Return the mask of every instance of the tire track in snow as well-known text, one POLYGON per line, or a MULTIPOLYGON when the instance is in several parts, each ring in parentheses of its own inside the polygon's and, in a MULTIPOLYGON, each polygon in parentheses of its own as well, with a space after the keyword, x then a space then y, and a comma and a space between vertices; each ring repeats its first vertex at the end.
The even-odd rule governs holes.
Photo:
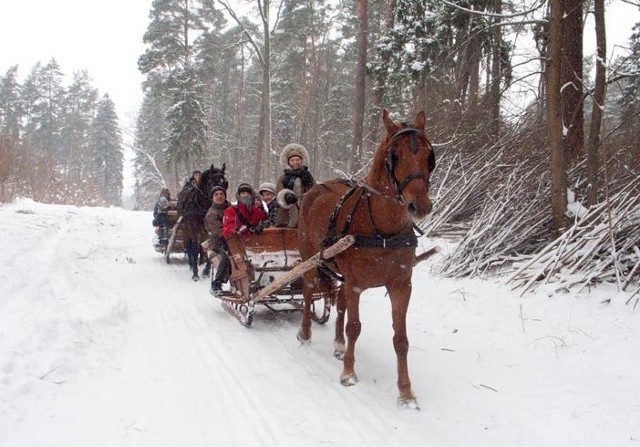
POLYGON ((252 430, 256 430, 261 434, 264 445, 278 445, 279 441, 275 424, 268 415, 259 409, 263 408, 238 377, 236 364, 228 360, 228 351, 212 341, 212 337, 220 337, 220 334, 212 333, 212 329, 205 319, 205 313, 197 307, 199 301, 193 298, 200 295, 209 297, 207 284, 195 283, 187 279, 187 268, 183 265, 167 264, 163 262, 154 264, 149 276, 150 283, 154 285, 154 290, 165 290, 154 303, 163 320, 164 332, 171 334, 168 338, 172 350, 185 366, 185 380, 190 380, 189 388, 193 390, 193 395, 201 395, 203 385, 209 385, 217 393, 222 393, 219 399, 234 407, 231 415, 224 413, 225 422, 221 425, 228 427, 237 427, 228 433, 239 444, 246 431, 246 421, 251 421, 252 430), (192 371, 195 361, 204 369, 207 383, 203 383, 198 374, 192 371), (184 349, 185 345, 189 346, 189 354, 184 349), (180 319, 176 320, 178 314, 180 319))
MULTIPOLYGON (((231 332, 238 339, 234 346, 239 349, 246 344, 248 353, 254 351, 256 343, 271 351, 274 358, 282 361, 292 372, 275 379, 295 386, 300 394, 315 396, 319 387, 331 396, 328 401, 332 402, 332 414, 324 432, 329 435, 320 435, 317 425, 323 421, 301 420, 302 425, 314 426, 313 436, 320 436, 318 441, 322 442, 331 437, 331 426, 337 424, 347 424, 346 429, 357 432, 359 438, 371 444, 382 443, 392 446, 396 439, 387 438, 390 424, 385 412, 377 412, 370 408, 371 396, 365 396, 367 392, 380 393, 381 389, 360 384, 353 388, 343 388, 338 379, 341 365, 331 354, 332 342, 326 338, 333 335, 332 319, 324 329, 314 324, 315 333, 324 332, 324 340, 316 338, 311 346, 302 346, 294 339, 299 318, 292 318, 293 326, 286 320, 284 328, 271 321, 259 306, 254 319, 254 326, 250 329, 243 328, 232 317, 221 311, 222 317, 227 319, 222 330, 231 332), (360 417, 357 424, 349 424, 355 407, 360 415, 366 414, 364 425, 360 417)), ((185 297, 174 297, 174 303, 179 310, 185 327, 189 328, 190 336, 199 347, 200 359, 216 378, 217 389, 232 388, 234 392, 225 392, 226 397, 241 405, 241 413, 247 415, 247 419, 252 421, 254 428, 264 434, 268 433, 273 442, 281 443, 278 418, 261 409, 264 405, 256 396, 264 393, 253 384, 254 380, 249 374, 238 374, 238 354, 223 348, 215 340, 223 339, 225 334, 215 330, 205 316, 208 310, 219 306, 218 301, 208 296, 208 284, 194 283, 188 279, 186 266, 180 266, 182 271, 171 271, 172 281, 179 281, 185 293, 185 297), (204 302, 204 310, 197 307, 200 302, 204 302)), ((317 414, 317 409, 323 402, 315 402, 311 404, 303 403, 302 407, 310 411, 293 408, 296 418, 302 414, 317 414)), ((379 404, 388 406, 389 402, 381 398, 379 404)), ((167 266, 159 265, 161 270, 167 266)), ((389 368, 394 369, 390 363, 389 368)))

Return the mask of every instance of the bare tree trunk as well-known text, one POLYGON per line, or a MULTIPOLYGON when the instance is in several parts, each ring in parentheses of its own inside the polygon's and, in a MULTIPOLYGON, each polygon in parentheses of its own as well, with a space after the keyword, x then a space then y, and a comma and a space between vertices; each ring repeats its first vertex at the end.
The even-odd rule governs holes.
POLYGON ((262 6, 263 42, 264 48, 262 69, 263 67, 261 101, 261 107, 258 146, 255 161, 253 177, 252 181, 254 185, 258 185, 260 182, 262 166, 265 152, 270 154, 271 150, 271 107, 270 100, 271 96, 270 87, 270 37, 269 22, 270 0, 263 0, 262 6))
MULTIPOLYGON (((369 133, 369 138, 372 143, 377 140, 377 136, 379 125, 381 121, 380 116, 377 112, 381 111, 386 90, 385 86, 388 75, 388 66, 390 58, 390 52, 386 52, 383 56, 381 62, 382 69, 375 81, 375 85, 373 91, 372 107, 375 116, 370 120, 369 133)), ((385 17, 384 36, 389 36, 394 26, 397 0, 388 0, 385 17)))
POLYGON ((481 51, 476 47, 473 59, 470 62, 470 70, 468 100, 468 105, 472 116, 477 117, 478 113, 478 101, 480 84, 479 83, 480 61, 481 51))
POLYGON ((351 172, 354 173, 360 169, 363 150, 363 136, 366 82, 366 62, 368 17, 367 16, 367 0, 355 0, 356 17, 358 22, 358 30, 356 39, 357 47, 356 75, 354 105, 354 129, 352 145, 351 172))
POLYGON ((234 120, 235 132, 235 141, 232 145, 233 149, 229 153, 232 176, 236 178, 243 178, 240 171, 240 158, 239 149, 242 147, 244 139, 243 132, 243 104, 244 92, 245 70, 245 63, 244 46, 240 44, 240 78, 236 100, 234 120))
POLYGON ((547 82, 547 121, 551 154, 550 161, 551 189, 551 201, 553 222, 555 231, 559 234, 566 226, 566 219, 565 214, 567 202, 567 184, 566 159, 563 141, 563 131, 560 94, 561 86, 561 72, 562 60, 563 16, 564 10, 562 0, 551 0, 550 5, 549 38, 549 49, 546 74, 547 82))
MULTIPOLYGON (((490 91, 489 97, 490 102, 489 104, 491 124, 490 128, 492 136, 497 139, 499 135, 500 125, 500 83, 502 78, 501 71, 502 66, 501 62, 502 58, 502 31, 501 26, 498 26, 500 19, 496 16, 493 31, 493 51, 491 72, 492 72, 490 91)), ((502 12, 502 0, 494 0, 494 7, 495 13, 499 16, 502 12)))
POLYGON ((592 206, 597 203, 598 183, 598 155, 601 133, 601 125, 606 96, 606 36, 604 10, 604 0, 595 0, 594 7, 595 24, 597 48, 595 86, 589 136, 587 147, 587 163, 586 168, 589 187, 587 192, 588 204, 592 206))
POLYGON ((261 93, 260 116, 258 130, 258 137, 256 154, 254 162, 254 170, 252 180, 254 186, 260 183, 260 173, 262 165, 263 155, 265 152, 266 139, 268 134, 267 129, 268 114, 267 116, 267 103, 269 99, 267 96, 267 92, 265 89, 264 78, 263 81, 263 90, 261 93))
POLYGON ((564 125, 568 129, 566 138, 567 142, 568 161, 573 161, 584 152, 583 84, 583 72, 582 68, 583 60, 583 35, 582 0, 554 0, 559 2, 563 1, 564 7, 562 50, 561 86, 562 106, 564 125))

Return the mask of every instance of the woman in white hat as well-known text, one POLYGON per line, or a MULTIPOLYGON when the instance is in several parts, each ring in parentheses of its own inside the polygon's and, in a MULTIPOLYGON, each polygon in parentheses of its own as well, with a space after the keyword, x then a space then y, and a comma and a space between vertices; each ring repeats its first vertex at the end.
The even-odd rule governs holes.
POLYGON ((298 226, 298 212, 300 203, 304 194, 317 184, 307 167, 309 160, 307 149, 300 144, 292 143, 284 147, 279 158, 284 169, 284 173, 277 183, 276 193, 276 199, 279 206, 275 221, 276 226, 293 228, 298 226))

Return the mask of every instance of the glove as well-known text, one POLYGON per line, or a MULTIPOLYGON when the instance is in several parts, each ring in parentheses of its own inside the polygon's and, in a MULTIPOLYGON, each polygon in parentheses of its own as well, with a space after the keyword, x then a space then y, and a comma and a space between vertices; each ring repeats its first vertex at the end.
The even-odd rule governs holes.
POLYGON ((153 219, 152 224, 154 227, 158 226, 156 219, 153 219))
POLYGON ((257 234, 259 234, 263 232, 264 226, 263 222, 259 222, 254 228, 254 232, 257 234))
POLYGON ((291 205, 296 204, 298 200, 297 196, 293 193, 286 193, 284 197, 284 200, 286 204, 291 205))

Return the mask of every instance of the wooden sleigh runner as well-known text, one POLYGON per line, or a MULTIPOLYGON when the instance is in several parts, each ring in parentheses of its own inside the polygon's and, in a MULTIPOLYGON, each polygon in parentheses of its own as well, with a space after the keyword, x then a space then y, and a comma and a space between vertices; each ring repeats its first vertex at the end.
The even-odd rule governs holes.
POLYGON ((176 209, 170 209, 168 212, 168 239, 167 243, 162 243, 160 229, 156 226, 156 235, 153 239, 153 247, 155 251, 163 255, 167 263, 170 263, 170 255, 173 253, 184 253, 184 244, 181 226, 182 216, 178 216, 176 209))
MULTIPOLYGON (((230 280, 231 290, 223 292, 218 298, 222 300, 222 307, 246 327, 251 326, 256 305, 262 305, 275 312, 292 312, 302 310, 304 301, 302 290, 304 273, 318 266, 322 260, 327 260, 350 247, 354 242, 353 236, 347 236, 303 262, 299 254, 297 230, 288 228, 267 228, 259 235, 254 235, 244 238, 234 235, 227 241, 231 266, 230 280)), ((312 320, 322 324, 328 321, 331 307, 333 304, 336 291, 316 295, 312 307, 312 320)), ((217 267, 217 260, 214 256, 211 263, 217 267)))
MULTIPOLYGON (((183 216, 179 216, 176 210, 173 209, 168 211, 169 220, 168 233, 168 240, 166 244, 162 244, 160 241, 158 229, 156 227, 156 235, 153 240, 153 246, 155 251, 162 254, 167 264, 171 263, 171 254, 180 254, 184 256, 185 250, 185 246, 182 229, 182 224, 183 216)), ((203 232, 202 237, 203 239, 207 237, 206 233, 203 232)))

